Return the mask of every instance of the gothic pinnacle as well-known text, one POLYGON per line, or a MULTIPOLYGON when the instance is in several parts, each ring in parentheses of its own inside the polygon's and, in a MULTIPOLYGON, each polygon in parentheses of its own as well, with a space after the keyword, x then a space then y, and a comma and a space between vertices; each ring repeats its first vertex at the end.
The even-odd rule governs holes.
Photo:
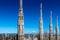
POLYGON ((42 4, 41 2, 40 9, 40 40, 43 40, 43 24, 42 13, 42 4))
POLYGON ((24 19, 22 7, 22 0, 20 0, 20 6, 18 18, 18 40, 24 40, 24 19))
POLYGON ((59 36, 58 38, 59 35, 58 26, 58 17, 57 15, 56 24, 56 40, 59 40, 59 36))
POLYGON ((48 39, 52 40, 53 34, 52 22, 52 11, 50 11, 50 38, 48 39))

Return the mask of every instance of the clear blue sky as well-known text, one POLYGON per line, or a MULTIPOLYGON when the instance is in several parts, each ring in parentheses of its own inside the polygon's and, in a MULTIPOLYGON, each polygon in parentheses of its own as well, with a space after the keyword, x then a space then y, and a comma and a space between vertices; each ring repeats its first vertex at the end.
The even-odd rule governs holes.
MULTIPOLYGON (((58 16, 59 18, 59 24, 60 24, 60 0, 23 0, 23 4, 24 18, 24 33, 34 33, 34 32, 38 33, 39 27, 40 11, 40 4, 42 1, 43 7, 43 21, 44 31, 48 31, 49 29, 50 15, 50 10, 52 10, 53 16, 53 30, 55 30, 56 24, 56 16, 58 16)), ((18 21, 17 23, 18 19, 19 5, 19 0, 0 0, 0 33, 17 33, 17 32, 18 23, 17 25, 18 21)), ((60 29, 60 25, 59 26, 59 31, 60 29)))

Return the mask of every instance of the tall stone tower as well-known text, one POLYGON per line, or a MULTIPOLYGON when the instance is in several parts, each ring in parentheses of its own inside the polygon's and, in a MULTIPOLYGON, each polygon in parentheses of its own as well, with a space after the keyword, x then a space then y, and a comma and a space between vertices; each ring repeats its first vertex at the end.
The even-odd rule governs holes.
POLYGON ((39 28, 40 40, 43 40, 43 24, 42 13, 42 4, 41 2, 40 9, 40 27, 39 28))
POLYGON ((57 15, 56 24, 56 40, 59 40, 59 36, 58 25, 58 17, 57 15))
POLYGON ((50 15, 51 13, 50 18, 50 31, 49 38, 50 36, 49 40, 53 40, 53 33, 52 22, 52 11, 50 11, 50 15))
POLYGON ((24 21, 23 10, 22 4, 22 0, 20 0, 20 5, 18 18, 18 40, 24 40, 24 21))

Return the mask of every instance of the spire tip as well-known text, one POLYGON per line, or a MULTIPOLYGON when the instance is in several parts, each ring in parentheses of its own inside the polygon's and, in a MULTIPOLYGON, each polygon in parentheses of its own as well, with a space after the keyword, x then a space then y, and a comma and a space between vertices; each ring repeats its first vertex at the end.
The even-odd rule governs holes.
POLYGON ((58 16, 57 17, 58 19, 58 16))
POLYGON ((42 7, 42 2, 40 5, 41 9, 42 7))
POLYGON ((50 14, 52 17, 52 11, 51 9, 50 14))

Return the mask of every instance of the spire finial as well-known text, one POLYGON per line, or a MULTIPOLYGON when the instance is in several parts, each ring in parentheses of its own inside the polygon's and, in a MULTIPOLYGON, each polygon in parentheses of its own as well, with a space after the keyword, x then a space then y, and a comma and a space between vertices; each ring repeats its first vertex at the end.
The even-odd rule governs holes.
POLYGON ((50 22, 52 25, 52 9, 50 12, 50 22))
POLYGON ((58 15, 57 17, 57 24, 58 22, 58 15))
POLYGON ((20 0, 20 9, 22 9, 22 0, 20 0))
POLYGON ((50 12, 50 16, 52 17, 52 9, 50 12))
POLYGON ((41 2, 40 7, 42 10, 42 4, 41 2))
POLYGON ((42 2, 40 5, 40 20, 42 20, 42 2))

